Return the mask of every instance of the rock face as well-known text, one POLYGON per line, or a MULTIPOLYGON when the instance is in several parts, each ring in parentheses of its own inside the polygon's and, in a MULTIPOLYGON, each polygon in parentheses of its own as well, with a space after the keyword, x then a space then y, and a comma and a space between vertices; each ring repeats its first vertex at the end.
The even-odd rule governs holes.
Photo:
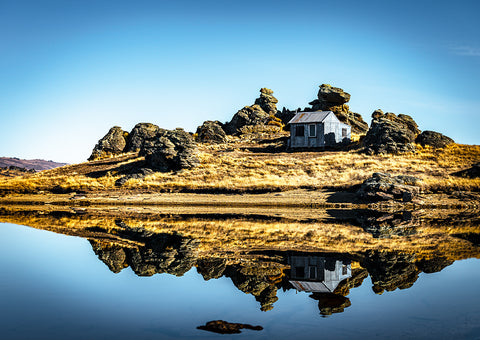
POLYGON ((418 194, 419 190, 417 185, 420 180, 416 177, 403 175, 395 176, 385 173, 374 173, 372 176, 363 182, 360 188, 357 192, 357 196, 361 199, 374 200, 372 201, 387 200, 401 200, 405 202, 410 202, 418 194))
POLYGON ((99 159, 105 157, 117 155, 122 153, 126 145, 126 140, 128 133, 124 131, 118 126, 113 126, 109 131, 102 139, 100 139, 94 148, 91 155, 88 159, 89 161, 99 159))
POLYGON ((204 143, 224 143, 226 140, 226 136, 225 132, 222 127, 222 124, 218 121, 205 121, 202 125, 198 127, 196 132, 198 141, 204 143))
POLYGON ((416 137, 415 142, 422 145, 423 146, 430 146, 434 148, 442 148, 446 146, 454 143, 454 140, 440 133, 432 131, 423 131, 421 134, 416 137))
POLYGON ((260 97, 255 100, 255 104, 251 106, 246 106, 240 110, 233 116, 232 120, 224 125, 224 129, 227 134, 232 135, 241 133, 241 129, 246 126, 263 125, 271 123, 281 126, 280 119, 274 116, 277 112, 276 105, 278 101, 273 95, 273 91, 269 89, 263 88, 259 91, 261 92, 260 97))
POLYGON ((368 129, 368 125, 358 113, 351 112, 346 104, 350 99, 350 94, 339 88, 326 84, 322 84, 318 93, 318 99, 308 103, 312 106, 311 111, 330 111, 334 112, 340 121, 351 126, 352 128, 352 132, 362 134, 366 133, 368 129))
POLYGON ((363 141, 363 144, 367 153, 372 154, 379 154, 381 153, 394 154, 406 152, 410 152, 415 150, 415 140, 420 131, 414 120, 408 115, 399 114, 398 116, 393 113, 389 113, 383 114, 382 110, 376 110, 372 115, 372 123, 363 141))
POLYGON ((199 163, 196 153, 197 149, 193 137, 182 129, 176 129, 172 131, 168 130, 160 130, 155 137, 144 141, 143 147, 140 151, 140 155, 144 155, 147 166, 153 169, 165 172, 172 170, 186 169, 194 167, 199 163))
POLYGON ((125 150, 125 152, 137 152, 141 150, 146 140, 152 139, 161 131, 166 131, 163 129, 161 129, 156 125, 149 123, 139 123, 133 128, 127 139, 125 150))
POLYGON ((271 115, 275 115, 277 113, 277 109, 276 105, 278 101, 273 95, 273 90, 266 88, 261 88, 260 93, 260 97, 255 100, 255 104, 260 106, 263 111, 271 115))

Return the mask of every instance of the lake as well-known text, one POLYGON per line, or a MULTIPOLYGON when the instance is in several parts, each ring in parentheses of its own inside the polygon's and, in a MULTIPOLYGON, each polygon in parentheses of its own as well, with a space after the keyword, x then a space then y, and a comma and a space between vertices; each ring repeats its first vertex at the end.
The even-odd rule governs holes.
MULTIPOLYGON (((244 337, 256 339, 356 339, 375 338, 480 339, 480 268, 478 238, 478 221, 459 213, 456 219, 444 212, 431 219, 416 219, 403 212, 386 219, 385 214, 373 213, 375 223, 352 225, 347 211, 321 212, 322 218, 298 217, 295 221, 263 216, 185 216, 162 214, 121 218, 98 212, 3 211, 0 226, 0 264, 1 338, 6 339, 148 339, 235 338, 244 337), (199 327, 215 320, 259 326, 261 330, 242 328, 239 334, 219 334, 199 327), (299 225, 307 231, 289 240, 283 232, 299 233, 299 225), (223 233, 224 241, 212 231, 218 229, 223 233)), ((366 217, 360 214, 359 221, 372 220, 372 213, 366 217)))

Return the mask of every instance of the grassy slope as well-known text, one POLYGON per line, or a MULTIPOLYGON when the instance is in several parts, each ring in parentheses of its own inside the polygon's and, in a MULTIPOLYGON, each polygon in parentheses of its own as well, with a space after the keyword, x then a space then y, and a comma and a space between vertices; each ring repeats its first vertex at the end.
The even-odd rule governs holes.
MULTIPOLYGON (((475 162, 480 161, 480 146, 454 144, 442 149, 419 148, 415 154, 370 156, 353 151, 299 152, 272 152, 277 146, 279 134, 259 141, 252 138, 241 139, 232 136, 227 143, 218 145, 200 144, 198 154, 201 164, 197 168, 171 173, 156 173, 140 180, 130 179, 121 190, 142 190, 174 192, 182 191, 205 192, 229 192, 234 193, 268 191, 283 191, 301 188, 342 190, 359 184, 375 172, 389 172, 393 174, 405 174, 417 176, 423 180, 421 185, 425 191, 444 191, 449 192, 457 190, 480 191, 480 179, 464 179, 450 175, 454 172, 468 168, 475 162)), ((118 170, 135 162, 141 162, 142 158, 134 154, 127 154, 118 157, 72 165, 21 177, 0 179, 0 192, 35 193, 41 191, 49 191, 56 186, 57 189, 98 191, 115 190, 115 181, 121 177, 118 170)))

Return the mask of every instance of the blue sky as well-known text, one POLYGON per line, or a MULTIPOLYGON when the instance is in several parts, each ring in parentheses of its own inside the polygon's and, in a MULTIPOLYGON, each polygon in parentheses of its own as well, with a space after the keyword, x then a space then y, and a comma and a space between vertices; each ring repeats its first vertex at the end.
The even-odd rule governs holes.
POLYGON ((78 162, 86 160, 95 144, 112 126, 119 125, 129 132, 137 122, 151 122, 165 128, 182 127, 191 132, 205 120, 228 121, 238 109, 253 103, 261 86, 273 89, 281 107, 293 109, 304 107, 315 98, 320 84, 328 83, 342 88, 351 94, 350 108, 370 123, 370 115, 375 109, 412 115, 422 130, 435 130, 454 138, 458 143, 480 144, 478 129, 480 122, 480 24, 477 17, 480 12, 480 2, 476 1, 288 1, 96 1, 0 0, 0 156, 53 159, 57 161, 78 162))

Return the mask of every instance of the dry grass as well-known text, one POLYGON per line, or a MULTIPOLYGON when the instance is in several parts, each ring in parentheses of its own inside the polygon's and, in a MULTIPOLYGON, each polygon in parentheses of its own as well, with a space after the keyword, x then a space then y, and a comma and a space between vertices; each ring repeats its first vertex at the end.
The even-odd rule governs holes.
MULTIPOLYGON (((197 168, 171 173, 156 173, 141 179, 131 179, 123 187, 127 189, 141 189, 167 191, 222 191, 229 192, 282 191, 300 188, 325 189, 345 189, 361 183, 375 172, 385 172, 417 176, 423 180, 422 187, 427 191, 480 190, 480 179, 468 179, 451 176, 452 173, 471 167, 472 163, 480 161, 480 146, 454 144, 442 149, 423 148, 419 146, 416 153, 400 155, 365 155, 354 151, 324 152, 292 152, 265 153, 255 141, 241 141, 237 138, 230 137, 228 143, 217 145, 200 144, 198 154, 201 163, 197 168)), ((129 154, 110 159, 68 166, 27 176, 0 180, 0 191, 25 192, 36 192, 44 190, 50 190, 55 187, 67 190, 97 190, 114 189, 115 181, 121 177, 118 173, 119 166, 142 160, 133 154, 129 154), (90 174, 101 170, 106 175, 96 178, 90 174)))

